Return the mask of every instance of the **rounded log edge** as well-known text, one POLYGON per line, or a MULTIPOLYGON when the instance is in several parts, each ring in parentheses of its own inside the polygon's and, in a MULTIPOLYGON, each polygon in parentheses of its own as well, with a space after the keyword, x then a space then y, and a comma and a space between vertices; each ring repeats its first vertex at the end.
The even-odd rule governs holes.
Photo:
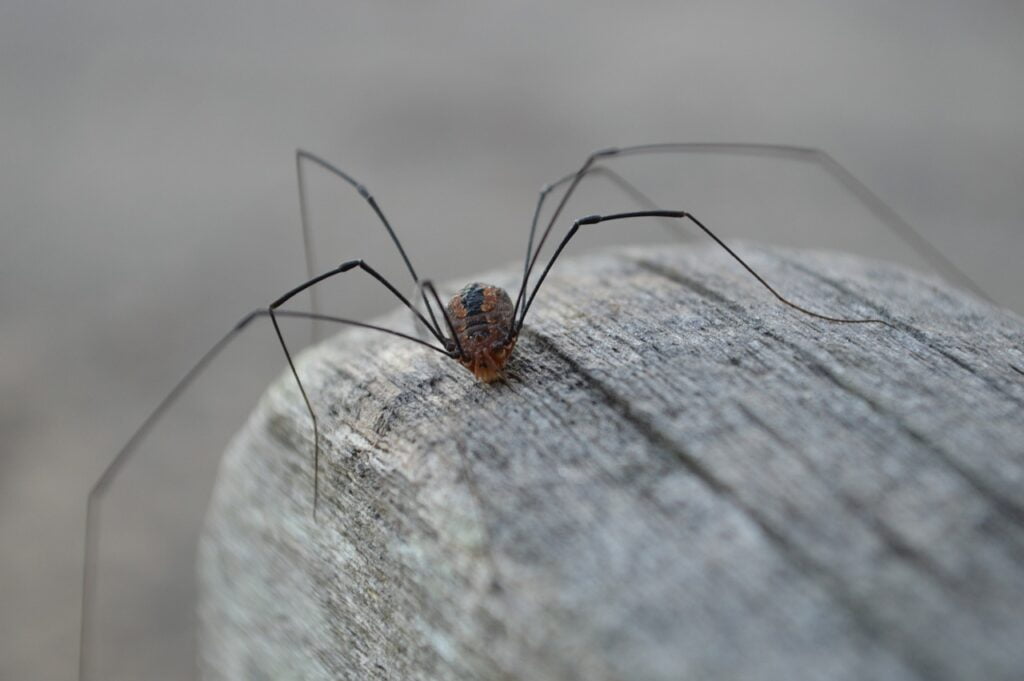
MULTIPOLYGON (((302 354, 298 366, 321 423, 319 517, 312 518, 312 430, 301 399, 288 373, 275 382, 225 454, 200 546, 200 666, 204 679, 582 680, 771 679, 1020 679, 1024 671, 1024 321, 901 267, 840 255, 746 246, 740 251, 781 293, 812 309, 838 316, 883 317, 895 325, 839 325, 807 317, 777 302, 723 252, 693 247, 624 250, 559 263, 536 301, 503 384, 482 385, 457 363, 411 343, 361 330, 344 332, 302 354)), ((515 290, 515 269, 477 278, 515 290)), ((384 323, 408 328, 407 314, 395 314, 384 323)))

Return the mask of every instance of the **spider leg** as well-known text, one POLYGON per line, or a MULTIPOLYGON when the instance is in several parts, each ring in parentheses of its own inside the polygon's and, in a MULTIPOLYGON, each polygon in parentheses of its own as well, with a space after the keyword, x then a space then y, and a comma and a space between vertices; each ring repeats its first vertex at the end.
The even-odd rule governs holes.
MULTIPOLYGON (((163 415, 193 382, 230 343, 258 317, 271 316, 278 337, 303 396, 305 391, 299 379, 275 316, 308 319, 338 323, 375 330, 418 343, 447 356, 452 356, 446 350, 401 332, 362 322, 310 312, 275 309, 271 307, 252 311, 244 317, 224 336, 187 372, 141 424, 105 469, 89 491, 86 507, 86 527, 82 585, 82 604, 80 628, 79 679, 86 681, 90 668, 89 652, 91 648, 90 626, 94 604, 96 567, 100 540, 99 507, 106 492, 121 470, 136 452, 138 446, 163 415)), ((318 477, 317 470, 319 447, 316 443, 314 467, 314 514, 316 506, 318 477)), ((315 417, 310 406, 310 412, 315 424, 315 417)))
MULTIPOLYGON (((425 300, 429 309, 428 312, 432 319, 437 318, 445 323, 448 328, 449 332, 453 331, 450 320, 445 320, 446 308, 442 303, 440 298, 433 283, 428 280, 422 280, 416 284, 415 291, 410 297, 416 301, 415 305, 419 310, 419 300, 425 300), (434 308, 440 309, 440 314, 434 314, 434 308), (432 300, 425 295, 432 291, 432 300)), ((412 318, 419 337, 423 338, 422 330, 424 326, 420 320, 419 316, 414 314, 412 318)))
POLYGON ((443 305, 434 285, 431 280, 423 280, 419 287, 429 290, 434 301, 441 312, 451 336, 455 349, 460 357, 464 354, 461 343, 447 308, 443 305))
POLYGON ((631 155, 662 153, 693 154, 723 154, 778 157, 812 163, 820 167, 851 193, 886 226, 948 279, 956 282, 988 302, 992 300, 979 285, 961 270, 876 194, 833 157, 819 148, 798 146, 754 143, 661 143, 604 149, 591 153, 577 171, 560 179, 557 184, 569 184, 547 224, 534 251, 533 246, 540 205, 536 210, 530 232, 523 281, 515 303, 518 308, 541 250, 561 212, 583 178, 598 160, 631 155))
MULTIPOLYGON (((323 281, 356 268, 361 269, 375 278, 397 297, 405 306, 416 314, 420 320, 434 331, 427 321, 395 287, 384 277, 362 260, 351 260, 315 277, 292 289, 271 303, 268 309, 275 331, 311 418, 314 432, 314 495, 313 514, 315 520, 318 502, 319 436, 317 419, 310 400, 302 384, 275 315, 280 314, 279 308, 293 297, 323 281)), ((447 344, 443 334, 435 331, 435 338, 443 345, 439 349, 419 339, 396 332, 391 333, 424 344, 449 356, 454 356, 447 349, 447 344)), ((314 313, 312 319, 324 319, 319 313, 314 313)), ((360 322, 360 326, 368 327, 360 322)))
MULTIPOLYGON (((307 272, 307 277, 311 280, 314 276, 315 262, 310 220, 308 208, 304 168, 306 163, 311 163, 343 180, 356 190, 359 194, 371 207, 380 220, 398 251, 414 282, 419 284, 419 278, 396 233, 375 199, 366 187, 351 176, 324 159, 304 150, 298 149, 295 156, 300 210, 300 216, 307 272)), ((440 325, 427 304, 432 323, 431 330, 435 337, 441 336, 440 325)), ((310 303, 313 312, 319 312, 319 302, 315 289, 310 291, 310 303)), ((426 305, 425 295, 423 299, 426 305)))
MULTIPOLYGON (((648 210, 659 210, 657 203, 618 173, 604 166, 593 165, 583 170, 583 177, 590 175, 604 177, 632 198, 636 202, 648 210)), ((549 194, 554 190, 575 179, 579 171, 564 176, 557 180, 543 187, 540 192, 531 223, 524 266, 524 279, 527 275, 537 226, 542 208, 549 194)), ((681 237, 685 237, 686 233, 678 228, 678 222, 664 218, 663 222, 669 230, 674 232, 681 237)), ((516 299, 514 311, 522 304, 522 298, 525 292, 525 287, 521 287, 516 299)))
POLYGON ((527 313, 537 293, 554 263, 581 226, 597 224, 602 222, 645 217, 660 217, 690 220, 721 247, 779 300, 785 304, 807 315, 837 323, 876 323, 896 328, 893 324, 882 319, 868 318, 841 318, 818 313, 791 301, 782 295, 773 287, 742 258, 723 241, 695 217, 684 211, 642 211, 604 215, 592 215, 576 220, 560 243, 544 268, 525 305, 515 327, 517 333, 521 330, 527 313))
MULTIPOLYGON (((306 282, 285 294, 275 302, 281 304, 300 292, 308 289, 312 291, 315 284, 342 272, 346 272, 357 267, 371 276, 384 286, 407 308, 415 315, 418 320, 428 328, 435 339, 444 344, 445 340, 444 336, 436 322, 431 323, 417 310, 405 296, 401 293, 382 275, 364 261, 360 259, 345 262, 340 266, 318 276, 312 277, 306 282)), ((433 311, 428 306, 428 312, 433 320, 433 311)), ((426 298, 424 293, 424 302, 426 298)))

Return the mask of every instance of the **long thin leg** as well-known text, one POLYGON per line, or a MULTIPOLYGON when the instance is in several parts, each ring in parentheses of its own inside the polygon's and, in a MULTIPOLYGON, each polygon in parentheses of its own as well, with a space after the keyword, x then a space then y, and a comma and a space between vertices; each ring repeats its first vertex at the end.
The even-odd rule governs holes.
POLYGON ((446 348, 450 351, 454 350, 461 357, 464 353, 459 337, 455 330, 454 325, 446 307, 442 303, 434 285, 431 280, 425 280, 419 285, 423 288, 428 289, 435 303, 441 312, 451 336, 451 345, 446 348))
MULTIPOLYGON (((584 176, 597 160, 612 157, 656 153, 699 153, 781 157, 814 163, 822 168, 860 201, 895 234, 922 256, 947 278, 970 290, 983 299, 992 301, 981 287, 947 258, 883 200, 828 153, 818 148, 797 146, 753 143, 661 143, 600 150, 592 153, 575 173, 562 178, 546 190, 565 183, 569 185, 548 222, 534 252, 533 245, 536 234, 537 220, 542 206, 537 205, 531 226, 523 279, 516 303, 517 309, 523 297, 531 274, 542 248, 562 210, 584 176)), ((546 191, 538 203, 544 203, 546 191)))
MULTIPOLYGON (((224 348, 258 317, 272 316, 270 309, 258 309, 246 315, 199 360, 183 377, 142 423, 106 468, 90 490, 87 498, 85 546, 82 585, 83 590, 80 628, 79 679, 85 681, 89 678, 91 662, 89 656, 92 646, 90 625, 94 606, 96 568, 100 538, 99 507, 104 495, 121 470, 131 459, 140 443, 170 407, 224 348)), ((375 330, 412 341, 449 356, 446 350, 406 334, 363 322, 309 312, 276 309, 275 314, 283 317, 309 319, 338 323, 375 330)), ((290 355, 279 332, 279 338, 291 365, 290 355)), ((305 394, 300 381, 300 389, 305 394)))
MULTIPOLYGON (((587 169, 584 176, 604 177, 646 210, 660 210, 660 206, 651 198, 619 173, 605 166, 599 165, 593 165, 587 169)), ((538 215, 549 193, 571 181, 576 176, 575 172, 566 175, 547 185, 542 189, 538 197, 538 203, 535 213, 538 215)), ((676 232, 679 236, 685 236, 685 232, 681 230, 677 222, 667 218, 662 221, 668 230, 676 232)))
MULTIPOLYGON (((528 277, 536 229, 542 208, 547 197, 552 191, 573 180, 579 175, 579 182, 588 176, 603 176, 642 206, 649 210, 659 210, 659 205, 649 197, 628 181, 620 174, 604 166, 591 165, 583 169, 566 175, 542 188, 539 194, 531 222, 526 255, 524 262, 524 280, 528 277)), ((525 287, 521 286, 515 302, 514 312, 522 305, 522 298, 525 293, 525 287)), ((670 230, 676 231, 679 236, 685 235, 681 230, 677 230, 675 221, 666 218, 665 223, 670 230)))
POLYGON ((680 211, 658 211, 644 211, 604 215, 592 215, 576 220, 557 248, 545 267, 527 300, 515 329, 517 334, 521 329, 526 315, 537 293, 554 263, 581 226, 617 220, 647 217, 664 217, 690 220, 724 249, 760 283, 782 302, 804 314, 832 322, 843 323, 876 323, 896 328, 890 323, 882 319, 868 318, 857 319, 833 317, 810 310, 785 298, 748 264, 708 228, 688 212, 680 211))
MULTIPOLYGON (((275 331, 311 418, 314 434, 314 497, 313 514, 315 520, 318 503, 319 435, 317 418, 307 394, 302 384, 290 353, 285 342, 277 320, 278 309, 293 297, 325 280, 358 267, 370 274, 391 291, 408 308, 413 311, 423 323, 429 325, 426 320, 391 283, 362 260, 354 260, 346 262, 331 270, 312 278, 289 291, 270 304, 268 311, 274 326, 275 331)), ((436 337, 445 349, 438 350, 452 357, 451 352, 446 349, 448 345, 443 335, 438 333, 436 337)), ((409 338, 413 338, 404 334, 397 334, 409 338)))
MULTIPOLYGON (((296 169, 300 207, 300 216, 308 278, 313 279, 315 265, 311 230, 305 185, 304 163, 311 163, 342 179, 356 190, 362 198, 366 200, 380 220, 400 254, 414 282, 419 284, 419 278, 412 264, 394 230, 373 196, 366 187, 352 177, 329 162, 309 152, 299 149, 296 153, 296 169)), ((432 324, 431 328, 435 337, 441 336, 441 329, 428 304, 432 324)), ((315 289, 310 291, 310 301, 313 312, 319 312, 319 303, 315 289)))
MULTIPOLYGON (((309 152, 300 149, 296 151, 296 173, 298 185, 301 224, 307 273, 307 278, 313 278, 315 266, 314 250, 305 180, 305 163, 312 163, 342 179, 357 190, 370 204, 381 220, 389 235, 398 249, 414 281, 419 284, 417 275, 393 229, 374 199, 362 184, 329 162, 309 152)), ((590 168, 584 173, 604 177, 646 208, 654 210, 658 208, 656 203, 618 173, 608 168, 598 166, 590 168)), ((574 173, 564 177, 542 189, 539 197, 531 235, 532 240, 540 210, 547 194, 554 189, 573 179, 574 173)), ((425 296, 422 296, 433 324, 432 330, 437 337, 440 325, 425 296)), ((316 289, 311 289, 310 294, 310 301, 313 312, 318 312, 320 307, 316 289)), ((672 221, 667 221, 667 225, 673 225, 672 221)))
MULTIPOLYGON (((409 300, 394 287, 387 279, 368 264, 360 259, 345 262, 337 268, 319 276, 310 278, 307 282, 282 297, 281 301, 287 300, 299 292, 307 289, 314 290, 312 285, 341 272, 346 272, 357 267, 371 276, 384 286, 427 327, 435 338, 444 345, 445 340, 444 335, 437 326, 436 321, 432 324, 411 304, 409 300)), ((429 314, 433 317, 433 311, 428 309, 429 314)))

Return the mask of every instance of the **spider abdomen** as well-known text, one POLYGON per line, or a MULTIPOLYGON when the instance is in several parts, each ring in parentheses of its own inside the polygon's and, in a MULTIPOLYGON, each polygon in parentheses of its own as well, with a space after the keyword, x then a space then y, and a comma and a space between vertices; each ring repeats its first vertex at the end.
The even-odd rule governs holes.
POLYGON ((482 381, 490 382, 501 378, 503 368, 515 345, 516 335, 513 331, 513 304, 507 293, 499 287, 475 282, 465 286, 449 302, 447 308, 461 352, 460 362, 482 381))

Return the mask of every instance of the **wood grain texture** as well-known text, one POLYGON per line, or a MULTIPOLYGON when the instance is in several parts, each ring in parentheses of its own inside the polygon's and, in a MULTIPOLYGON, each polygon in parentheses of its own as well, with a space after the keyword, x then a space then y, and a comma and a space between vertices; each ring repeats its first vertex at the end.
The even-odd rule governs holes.
MULTIPOLYGON (((362 331, 343 333, 301 356, 300 369, 321 418, 323 451, 319 521, 311 519, 311 427, 294 384, 286 374, 270 389, 225 456, 201 546, 201 665, 205 679, 579 680, 776 679, 1021 679, 1024 665, 1024 321, 903 269, 844 256, 747 247, 740 250, 781 291, 812 308, 840 316, 883 316, 897 326, 837 325, 804 316, 778 303, 723 253, 713 249, 632 250, 558 264, 530 316, 504 384, 481 385, 456 363, 410 343, 362 331)), ((477 278, 507 286, 515 276, 507 272, 477 278)))

